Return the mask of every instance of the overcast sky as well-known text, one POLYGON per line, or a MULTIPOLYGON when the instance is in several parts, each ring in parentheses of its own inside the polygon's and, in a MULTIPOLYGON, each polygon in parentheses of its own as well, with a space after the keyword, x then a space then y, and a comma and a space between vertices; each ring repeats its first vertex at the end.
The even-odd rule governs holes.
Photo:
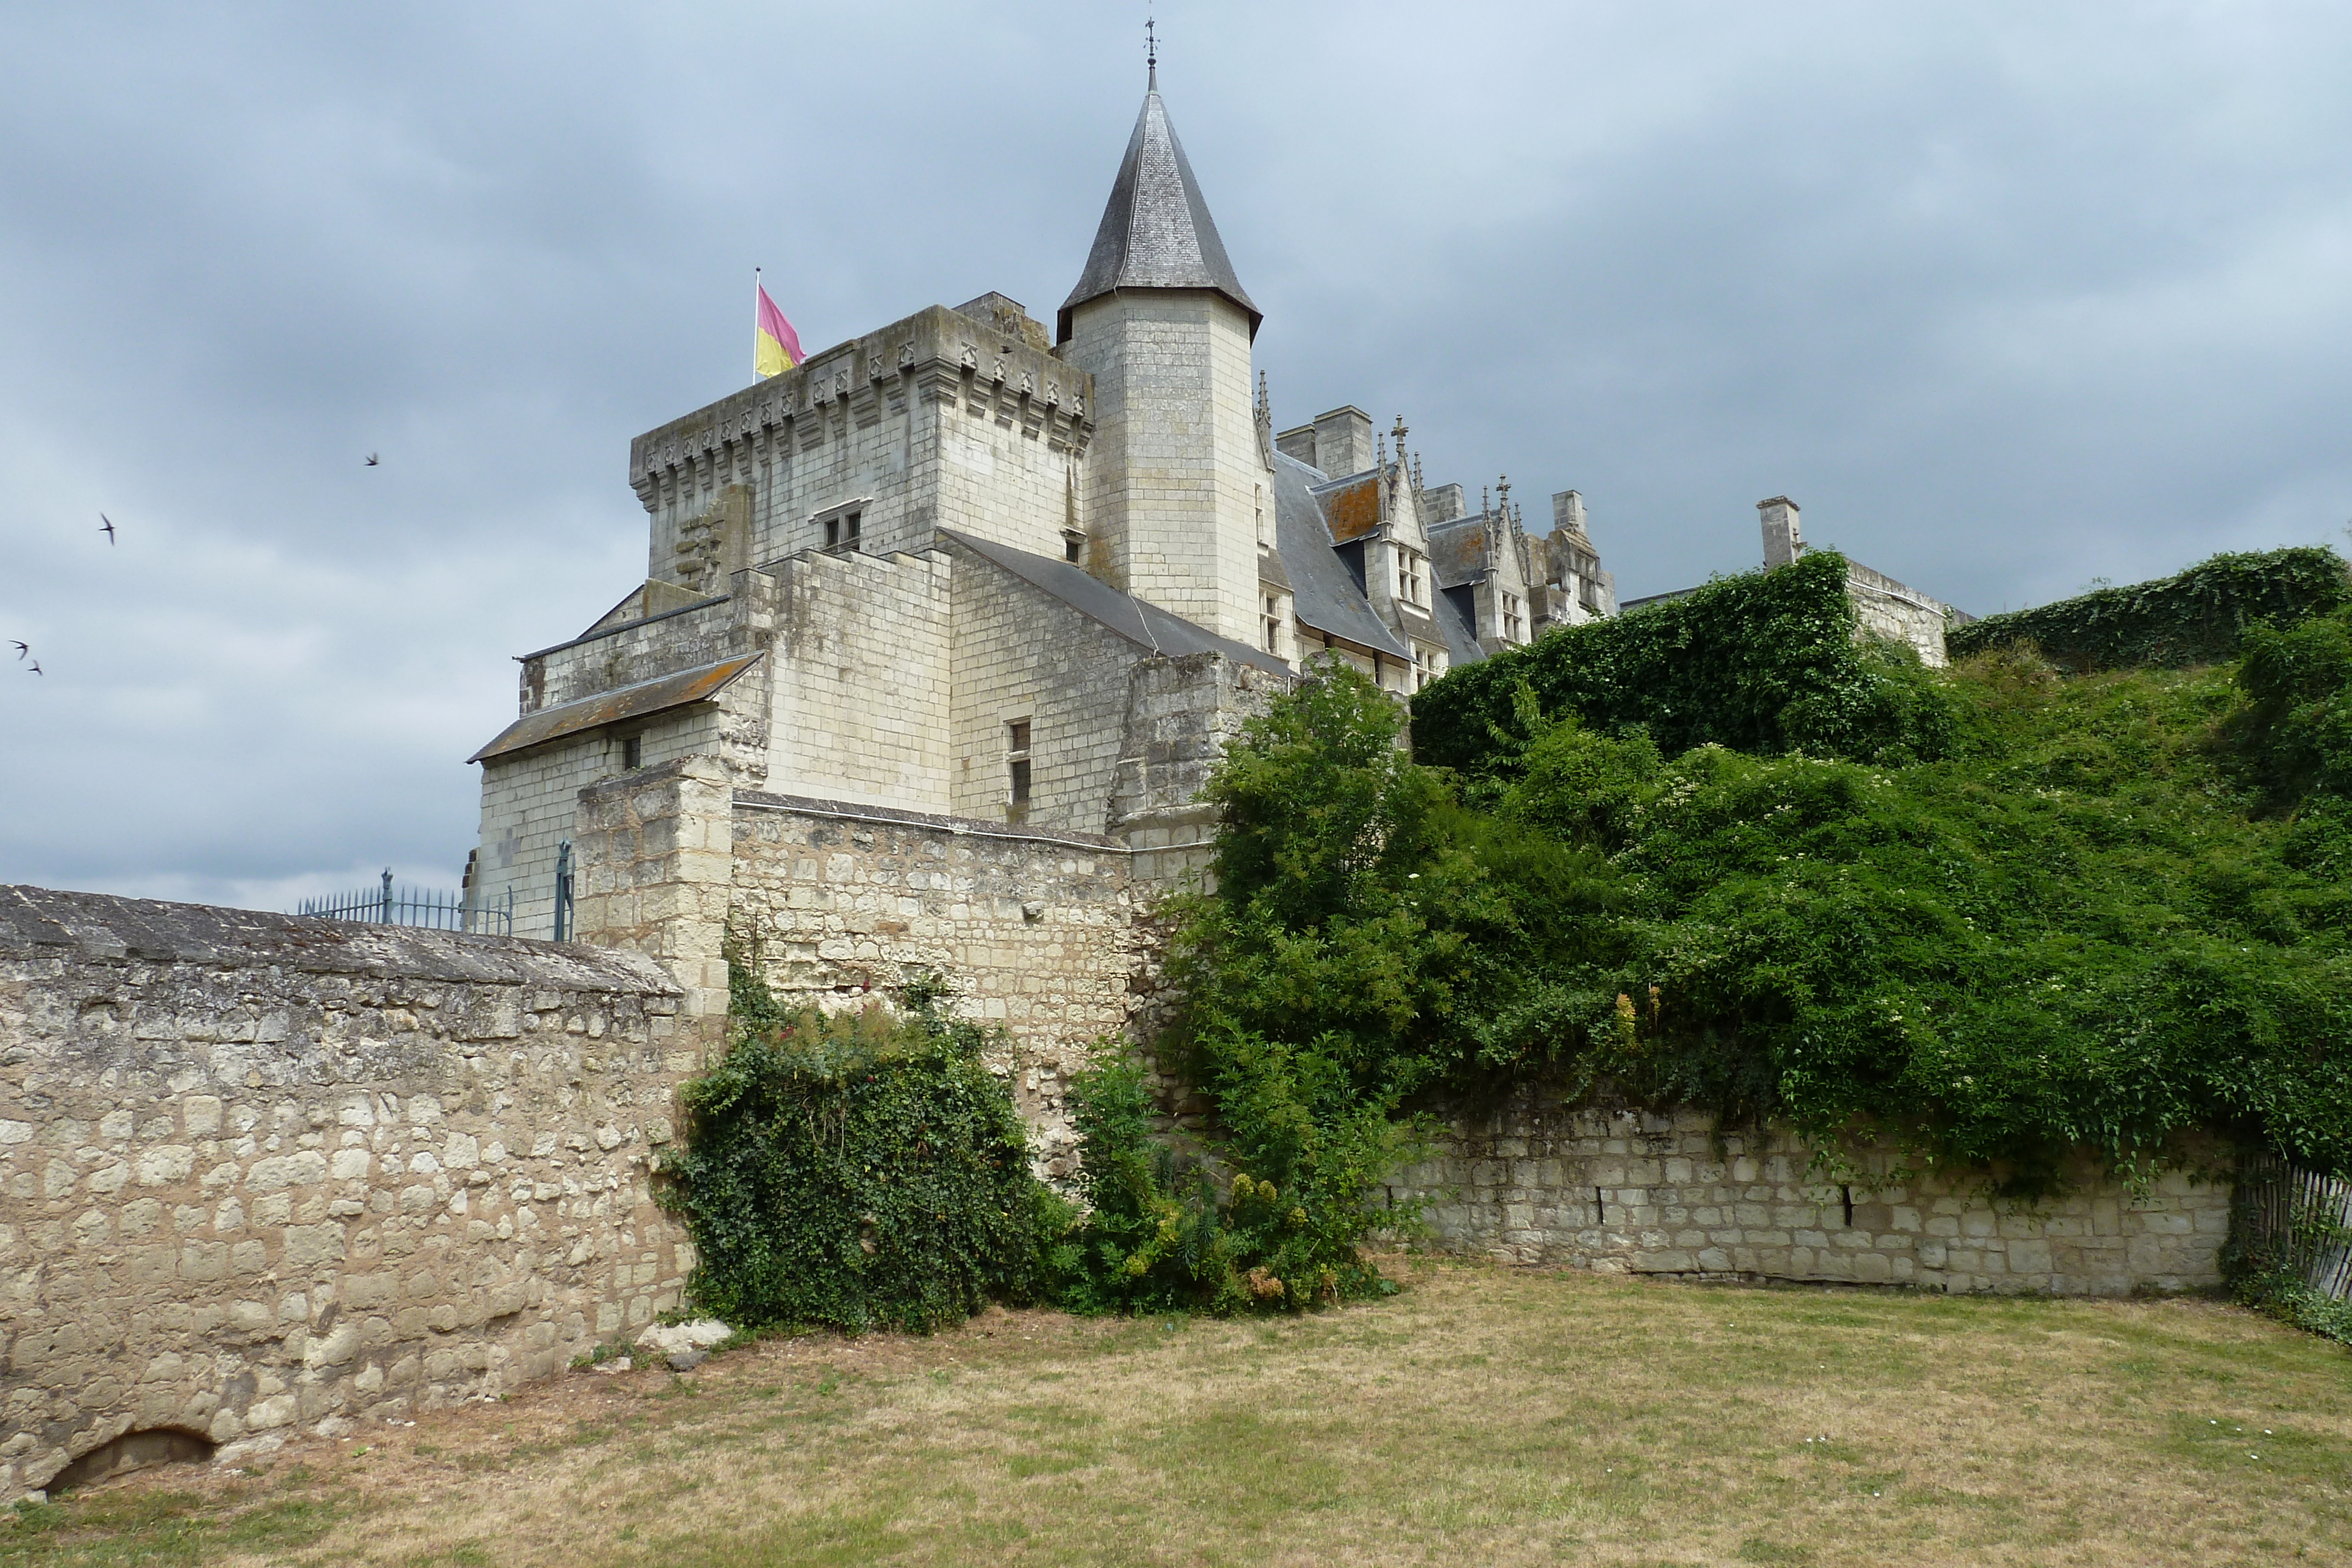
MULTIPOLYGON (((0 880, 278 907, 378 871, 452 887, 478 831, 474 750, 513 715, 515 654, 574 635, 643 576, 645 519, 625 480, 627 440, 749 381, 748 270, 757 263, 813 350, 934 304, 1002 289, 1047 321, 1079 271, 1141 94, 1141 4, 41 5, 0 0, 0 639, 27 641, 46 674, 0 655, 0 880)), ((1345 402, 1410 423, 1430 483, 1508 476, 1536 528, 1554 490, 1578 487, 1623 597, 1664 591, 1757 561, 1756 500, 1785 491, 1803 505, 1806 535, 1971 611, 1998 611, 2170 571, 2216 550, 2343 540, 2352 485, 2352 6, 2252 4, 1162 4, 1162 89, 1241 278, 1266 316, 1256 354, 1285 425, 1345 402)))

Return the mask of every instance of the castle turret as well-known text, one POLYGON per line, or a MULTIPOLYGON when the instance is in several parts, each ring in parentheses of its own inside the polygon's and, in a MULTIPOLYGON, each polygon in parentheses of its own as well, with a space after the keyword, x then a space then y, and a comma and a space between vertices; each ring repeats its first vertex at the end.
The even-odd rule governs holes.
POLYGON ((1260 451, 1253 398, 1251 346, 1261 318, 1234 271, 1158 90, 1154 72, 1082 277, 1058 312, 1057 333, 1062 357, 1094 376, 1096 431, 1084 468, 1083 523, 1090 540, 1089 560, 1114 585, 1223 635, 1255 643, 1259 634, 1257 520, 1270 503, 1272 475, 1260 451))

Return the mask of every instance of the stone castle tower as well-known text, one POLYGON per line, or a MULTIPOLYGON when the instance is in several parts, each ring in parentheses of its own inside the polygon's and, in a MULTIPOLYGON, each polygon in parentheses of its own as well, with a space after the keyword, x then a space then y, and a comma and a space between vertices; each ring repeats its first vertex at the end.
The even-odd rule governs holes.
POLYGON ((1157 87, 1155 68, 1084 272, 1057 315, 1059 353, 1095 378, 1094 426, 1083 500, 1091 538, 1088 563, 1104 580, 1229 638, 1255 642, 1259 622, 1258 526, 1272 473, 1258 444, 1253 392, 1252 344, 1262 317, 1238 280, 1157 87))
MULTIPOLYGON (((649 885, 678 886, 667 907, 764 911, 789 956, 774 980, 787 991, 864 991, 927 967, 961 975, 1020 1027, 1088 1038, 1119 1023, 1124 969, 1097 950, 1130 929, 1102 900, 1144 904, 1202 862, 1214 826, 1199 789, 1233 732, 1313 660, 1349 664, 1401 699, 1444 673, 1597 609, 1590 538, 1560 561, 1588 580, 1575 615, 1507 503, 1468 518, 1460 484, 1425 488, 1401 417, 1386 437, 1352 404, 1280 435, 1251 357, 1261 314, 1236 275, 1153 71, 1078 280, 1048 329, 1001 292, 917 310, 636 437, 628 476, 647 517, 646 577, 573 639, 522 655, 518 719, 482 748, 482 835, 467 880, 469 901, 512 915, 516 936, 551 935, 571 886, 577 936, 648 930, 649 885), (924 888, 957 887, 952 916, 926 907, 900 861, 897 893, 829 885, 844 859, 808 847, 888 821, 943 866, 964 865, 983 841, 1032 869, 988 897, 937 870, 924 888), (691 870, 616 869, 612 813, 667 790, 700 814, 691 870), (1038 1001, 1041 942, 1075 967, 1060 1001, 1038 1001), (1052 863, 1092 866, 1083 897, 1052 863)), ((718 963, 705 932, 661 956, 685 973, 718 963)))

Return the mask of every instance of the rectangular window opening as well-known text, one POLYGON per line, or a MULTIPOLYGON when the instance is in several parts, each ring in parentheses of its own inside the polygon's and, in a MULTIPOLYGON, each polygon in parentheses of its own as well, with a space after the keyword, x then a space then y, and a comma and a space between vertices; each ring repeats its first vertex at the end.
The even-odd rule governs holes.
POLYGON ((1007 724, 1009 801, 1015 807, 1024 805, 1031 800, 1033 780, 1031 758, 1032 721, 1024 718, 1007 724))
POLYGON ((642 736, 630 734, 622 740, 622 766, 625 770, 635 770, 642 766, 642 736))

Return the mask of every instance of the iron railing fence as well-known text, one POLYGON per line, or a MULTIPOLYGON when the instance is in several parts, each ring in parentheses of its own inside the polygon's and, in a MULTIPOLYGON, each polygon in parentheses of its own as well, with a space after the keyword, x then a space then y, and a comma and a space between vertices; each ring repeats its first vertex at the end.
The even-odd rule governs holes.
POLYGON ((297 915, 510 936, 513 925, 513 891, 508 887, 500 903, 469 908, 463 894, 427 889, 394 888, 393 872, 384 871, 378 888, 301 900, 297 915))
POLYGON ((2352 1300, 2352 1182, 2305 1170, 2269 1155, 2252 1156, 2241 1169, 2237 1196, 2242 1249, 2269 1270, 2293 1275, 2314 1291, 2337 1301, 2352 1300))

